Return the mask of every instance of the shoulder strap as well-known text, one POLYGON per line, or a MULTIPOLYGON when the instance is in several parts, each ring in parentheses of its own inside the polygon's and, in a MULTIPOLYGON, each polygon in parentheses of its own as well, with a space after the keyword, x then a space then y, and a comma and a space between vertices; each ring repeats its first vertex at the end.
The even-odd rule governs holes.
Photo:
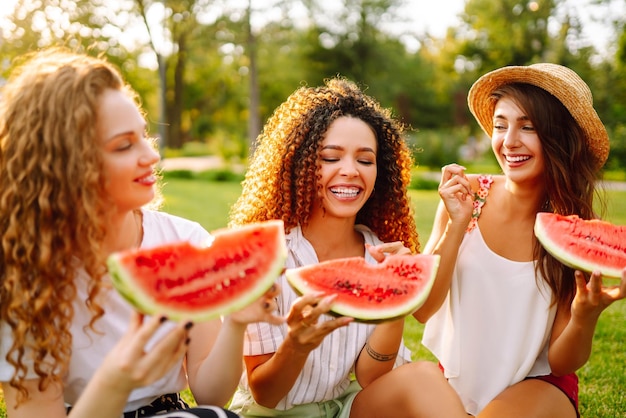
POLYGON ((494 180, 491 175, 479 175, 478 180, 479 187, 478 191, 474 193, 474 203, 472 216, 469 224, 465 232, 469 232, 477 226, 477 222, 487 198, 490 188, 494 180))

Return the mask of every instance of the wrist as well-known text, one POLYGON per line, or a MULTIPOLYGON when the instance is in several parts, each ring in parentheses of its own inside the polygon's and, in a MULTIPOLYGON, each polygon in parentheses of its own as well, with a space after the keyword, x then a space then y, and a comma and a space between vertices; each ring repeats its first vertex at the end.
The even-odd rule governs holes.
POLYGON ((227 315, 222 318, 222 326, 226 328, 230 329, 236 332, 244 333, 246 329, 248 324, 240 322, 236 320, 230 315, 227 315))

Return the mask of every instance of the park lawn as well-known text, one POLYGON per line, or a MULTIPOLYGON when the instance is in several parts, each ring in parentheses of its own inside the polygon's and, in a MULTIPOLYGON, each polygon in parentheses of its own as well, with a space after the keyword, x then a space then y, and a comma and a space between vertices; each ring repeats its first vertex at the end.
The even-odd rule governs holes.
MULTIPOLYGON (((611 418, 626 417, 626 397, 623 390, 626 386, 626 352, 624 346, 626 339, 626 303, 618 302, 609 307, 602 315, 599 321, 594 339, 593 353, 588 363, 579 370, 581 413, 584 418, 611 418)), ((209 230, 226 227, 229 209, 240 193, 240 185, 236 183, 224 183, 195 180, 167 179, 163 189, 165 201, 162 210, 197 221, 209 230)), ((410 190, 416 221, 422 247, 428 238, 438 200, 437 191, 426 191, 410 190)), ((423 326, 411 317, 406 322, 405 343, 413 351, 413 360, 421 359, 434 360, 434 356, 420 344, 423 326)), ((607 220, 619 224, 626 225, 626 191, 608 191, 609 204, 607 220)), ((0 418, 5 418, 4 404, 0 398, 0 418)))

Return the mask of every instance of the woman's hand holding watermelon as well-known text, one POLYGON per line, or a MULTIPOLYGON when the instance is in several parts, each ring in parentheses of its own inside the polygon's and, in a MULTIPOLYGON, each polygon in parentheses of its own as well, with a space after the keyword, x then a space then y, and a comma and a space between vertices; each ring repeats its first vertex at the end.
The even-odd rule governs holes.
POLYGON ((410 249, 405 247, 402 242, 398 241, 393 242, 385 243, 374 246, 366 243, 365 246, 366 250, 372 255, 377 262, 383 262, 387 255, 406 255, 411 254, 410 249))
POLYGON ((336 295, 327 295, 318 293, 304 295, 296 300, 292 306, 287 318, 287 322, 289 329, 289 337, 293 345, 296 350, 309 352, 318 347, 326 336, 336 329, 347 325, 354 320, 348 317, 341 317, 319 323, 318 320, 321 315, 329 312, 336 295))
POLYGON ((189 342, 188 333, 192 326, 192 322, 181 322, 171 329, 160 339, 156 341, 147 348, 147 345, 161 327, 166 318, 155 316, 148 319, 142 314, 134 312, 127 332, 108 354, 88 385, 76 404, 72 408, 72 414, 77 416, 90 415, 93 411, 94 399, 107 399, 107 403, 98 403, 99 412, 104 415, 102 407, 114 415, 124 408, 131 390, 147 386, 162 378, 165 374, 178 364, 185 355, 189 342))
POLYGON ((571 311, 573 320, 587 321, 591 320, 595 322, 603 311, 615 301, 626 298, 626 267, 622 272, 621 280, 619 285, 609 286, 604 286, 600 272, 596 271, 591 274, 589 280, 587 281, 583 272, 577 270, 575 273, 576 283, 576 295, 572 303, 571 311))
POLYGON ((274 284, 265 294, 249 305, 242 309, 227 316, 226 318, 236 323, 244 325, 257 322, 265 322, 276 325, 283 323, 286 319, 275 314, 276 310, 276 305, 275 298, 280 292, 280 288, 278 284, 274 284))

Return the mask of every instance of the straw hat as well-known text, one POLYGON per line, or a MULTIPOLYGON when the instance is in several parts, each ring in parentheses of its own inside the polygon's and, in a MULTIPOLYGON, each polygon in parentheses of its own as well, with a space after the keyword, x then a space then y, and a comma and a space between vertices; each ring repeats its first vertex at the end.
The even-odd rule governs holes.
POLYGON ((488 136, 492 136, 494 103, 488 99, 493 91, 504 85, 512 83, 526 83, 542 88, 554 96, 565 106, 584 132, 589 150, 594 156, 599 168, 606 162, 609 150, 609 141, 607 132, 602 122, 594 109, 591 91, 587 85, 575 72, 568 68, 560 65, 549 63, 539 63, 528 66, 509 66, 498 69, 484 75, 475 82, 469 91, 468 100, 469 108, 484 131, 488 136))

